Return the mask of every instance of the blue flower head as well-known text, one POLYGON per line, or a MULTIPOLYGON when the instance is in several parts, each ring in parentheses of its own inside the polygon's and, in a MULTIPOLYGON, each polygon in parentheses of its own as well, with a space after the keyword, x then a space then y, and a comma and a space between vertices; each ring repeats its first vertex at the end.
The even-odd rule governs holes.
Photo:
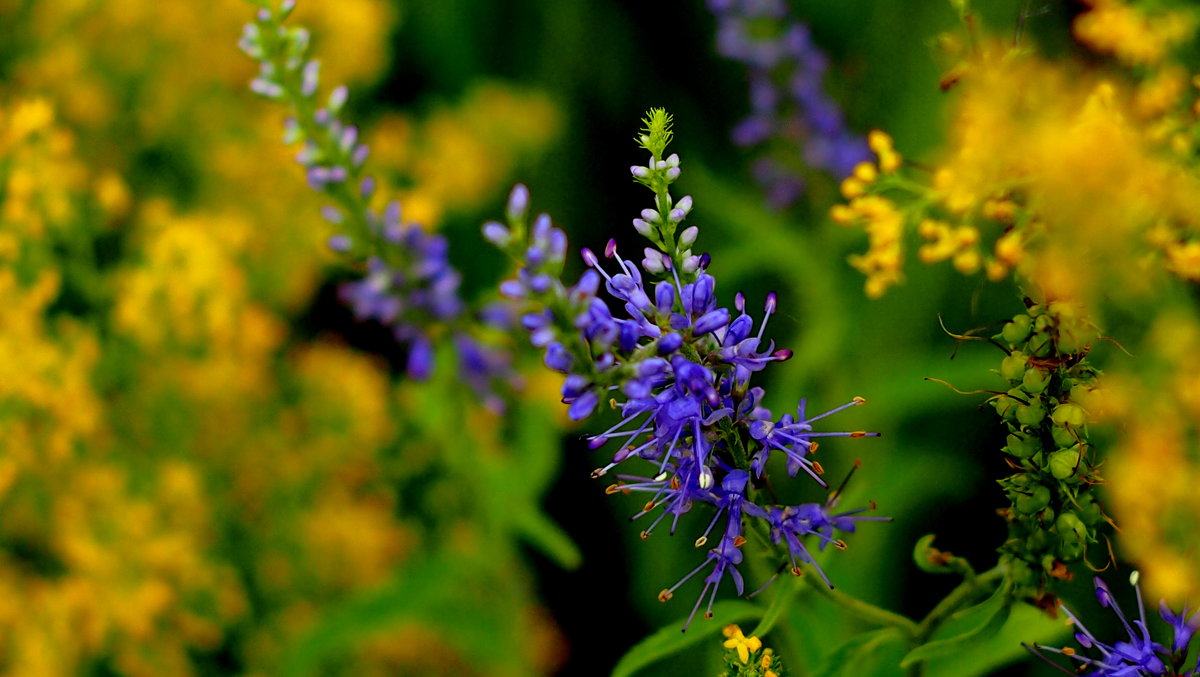
POLYGON ((1198 613, 1187 619, 1187 607, 1175 615, 1164 602, 1160 604, 1160 616, 1173 628, 1174 636, 1170 649, 1152 639, 1148 628, 1144 606, 1138 582, 1139 573, 1135 571, 1130 575, 1130 584, 1134 587, 1138 609, 1138 617, 1131 622, 1123 612, 1106 583, 1098 577, 1095 578, 1095 592, 1101 606, 1112 609, 1124 627, 1127 637, 1109 644, 1101 641, 1065 606, 1060 607, 1075 628, 1074 639, 1084 650, 1084 655, 1070 647, 1058 648, 1036 645, 1029 650, 1040 656, 1039 649, 1066 656, 1079 663, 1080 673, 1088 677, 1114 677, 1161 676, 1190 677, 1197 674, 1195 665, 1191 670, 1183 671, 1182 665, 1186 659, 1190 642, 1199 624, 1198 613))

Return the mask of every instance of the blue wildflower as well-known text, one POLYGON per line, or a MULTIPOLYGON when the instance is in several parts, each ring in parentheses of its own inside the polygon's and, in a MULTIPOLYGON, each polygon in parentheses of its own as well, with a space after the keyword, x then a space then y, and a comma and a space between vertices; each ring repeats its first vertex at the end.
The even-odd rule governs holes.
POLYGON ((495 306, 483 309, 478 318, 469 313, 459 293, 461 275, 449 264, 447 239, 401 219, 400 204, 393 202, 380 214, 368 206, 376 188, 376 179, 362 174, 370 150, 360 140, 359 130, 339 117, 349 95, 344 85, 333 89, 323 104, 318 98, 320 65, 308 58, 309 34, 304 28, 283 26, 295 3, 288 1, 276 8, 260 7, 254 22, 246 25, 239 46, 260 65, 250 89, 266 97, 289 102, 295 115, 285 122, 285 144, 301 143, 296 159, 304 168, 308 186, 335 201, 321 209, 322 217, 339 230, 328 239, 328 246, 362 269, 362 278, 342 285, 338 294, 359 319, 383 323, 408 350, 407 373, 416 380, 430 377, 435 361, 434 339, 450 334, 459 357, 459 376, 491 409, 501 409, 504 401, 494 393, 501 387, 518 383, 506 352, 471 335, 480 328, 504 323, 495 306))
POLYGON ((781 0, 709 0, 708 5, 717 19, 716 40, 717 50, 722 56, 741 63, 748 69, 750 113, 730 132, 734 143, 740 147, 758 148, 760 154, 752 166, 752 174, 766 192, 769 203, 780 208, 792 205, 802 196, 805 186, 803 167, 796 165, 797 148, 803 148, 804 164, 830 173, 839 178, 849 175, 858 163, 869 160, 869 149, 864 139, 847 128, 841 110, 824 90, 824 75, 828 68, 828 59, 812 42, 808 27, 788 19, 787 5, 781 0))
POLYGON ((1088 677, 1132 677, 1141 675, 1189 677, 1197 674, 1196 666, 1185 672, 1181 670, 1188 653, 1189 645, 1198 625, 1197 613, 1186 619, 1188 608, 1175 615, 1164 602, 1160 604, 1160 616, 1173 628, 1174 636, 1170 650, 1152 639, 1147 623, 1144 606, 1138 582, 1138 571, 1130 575, 1130 584, 1134 587, 1138 608, 1138 617, 1131 622, 1124 614, 1107 585, 1099 577, 1095 578, 1095 592, 1101 606, 1113 610, 1126 631, 1127 639, 1109 644, 1102 642, 1065 606, 1060 607, 1075 627, 1074 638, 1080 646, 1095 657, 1081 655, 1072 647, 1059 648, 1037 645, 1029 649, 1041 658, 1040 650, 1060 654, 1078 662, 1080 673, 1088 677))
POLYGON ((792 476, 803 466, 822 486, 820 465, 807 458, 816 448, 815 438, 826 436, 862 437, 875 433, 815 431, 813 423, 848 407, 863 403, 862 399, 809 418, 802 400, 796 416, 786 415, 777 420, 763 404, 764 389, 750 385, 751 377, 771 363, 788 359, 792 352, 778 349, 765 335, 769 317, 777 311, 777 297, 769 293, 760 324, 747 313, 744 295, 735 296, 736 315, 718 302, 716 277, 709 272, 710 256, 693 252, 699 229, 683 224, 695 206, 690 195, 675 201, 668 190, 682 172, 678 154, 663 158, 671 117, 655 109, 639 142, 652 154, 647 164, 631 167, 632 178, 655 192, 655 206, 641 211, 632 226, 653 244, 639 264, 622 256, 611 239, 600 256, 585 247, 580 253, 587 268, 575 286, 560 281, 566 238, 544 214, 527 224, 528 189, 517 185, 510 198, 507 224, 484 224, 483 235, 519 263, 516 276, 502 284, 504 294, 530 306, 520 318, 532 344, 544 350, 544 363, 564 376, 562 399, 572 420, 590 417, 603 399, 620 412, 621 420, 587 440, 593 450, 616 444, 608 463, 593 471, 594 478, 617 472, 608 493, 649 494, 642 507, 631 519, 650 518, 643 539, 667 521, 674 535, 683 515, 699 508, 712 511, 694 544, 704 546, 723 519, 722 536, 701 564, 660 595, 664 601, 700 572, 709 571, 688 623, 707 599, 709 615, 718 589, 728 575, 741 595, 743 530, 746 519, 764 519, 776 543, 783 545, 798 572, 798 561, 813 562, 803 541, 811 537, 821 549, 834 541, 835 531, 853 532, 857 521, 882 519, 858 516, 859 511, 833 513, 834 502, 789 507, 756 505, 752 498, 765 480, 766 461, 772 451, 782 451, 792 476))

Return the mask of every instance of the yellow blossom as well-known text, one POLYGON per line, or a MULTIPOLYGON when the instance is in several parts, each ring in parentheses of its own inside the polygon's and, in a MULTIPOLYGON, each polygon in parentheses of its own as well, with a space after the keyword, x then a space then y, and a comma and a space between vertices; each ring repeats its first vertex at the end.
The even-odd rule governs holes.
POLYGON ((748 663, 751 652, 756 652, 762 647, 762 643, 760 639, 756 637, 746 638, 739 627, 735 625, 730 625, 723 629, 723 634, 728 638, 722 645, 727 649, 732 649, 736 650, 740 661, 744 664, 748 663))

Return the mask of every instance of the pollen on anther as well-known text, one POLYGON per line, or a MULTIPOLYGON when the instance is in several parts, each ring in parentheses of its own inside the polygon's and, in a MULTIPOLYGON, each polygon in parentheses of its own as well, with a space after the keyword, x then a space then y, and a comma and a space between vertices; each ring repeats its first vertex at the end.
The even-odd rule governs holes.
POLYGON ((740 547, 746 543, 747 541, 743 536, 739 535, 734 539, 733 543, 734 547, 740 547))
POLYGON ((871 500, 870 502, 869 500, 869 508, 872 512, 873 511, 877 509, 877 505, 875 501, 871 500))
POLYGON ((803 576, 803 571, 797 566, 795 566, 790 569, 790 573, 795 576, 800 577, 798 576, 803 576))
POLYGON ((833 546, 838 549, 844 551, 847 549, 847 545, 844 541, 840 540, 834 540, 832 543, 833 546))
POLYGON ((1063 654, 1069 656, 1074 656, 1077 652, 1071 647, 1065 647, 1061 650, 1063 654))
POLYGON ((713 617, 713 612, 705 610, 707 611, 704 614, 704 618, 707 619, 712 619, 713 617))
POLYGON ((852 432, 848 435, 852 438, 857 438, 866 436, 869 434, 865 431, 856 431, 852 432))
POLYGON ((647 531, 642 531, 639 535, 641 539, 642 540, 646 540, 650 537, 650 533, 647 531))
POLYGON ((643 507, 643 512, 649 512, 655 508, 656 504, 654 501, 648 501, 643 507))
POLYGON ((816 442, 809 442, 808 453, 814 453, 818 450, 820 445, 816 442))
POLYGON ((672 598, 673 594, 669 590, 665 589, 658 594, 658 601, 662 602, 666 602, 672 598))
POLYGON ((822 465, 818 462, 814 461, 812 465, 813 465, 813 469, 815 473, 819 475, 824 474, 825 471, 822 465))
POLYGON ((671 478, 670 486, 672 490, 678 490, 681 486, 677 475, 671 478))
POLYGON ((702 547, 706 544, 708 540, 706 536, 702 536, 697 538, 694 544, 696 548, 702 547))
POLYGON ((598 478, 604 475, 606 471, 604 468, 598 468, 591 472, 590 478, 594 479, 598 478))
POLYGON ((619 405, 620 406, 615 398, 611 398, 608 402, 610 409, 615 410, 619 409, 619 405))
POLYGON ((619 482, 608 486, 605 490, 606 495, 611 495, 623 491, 623 485, 619 482))

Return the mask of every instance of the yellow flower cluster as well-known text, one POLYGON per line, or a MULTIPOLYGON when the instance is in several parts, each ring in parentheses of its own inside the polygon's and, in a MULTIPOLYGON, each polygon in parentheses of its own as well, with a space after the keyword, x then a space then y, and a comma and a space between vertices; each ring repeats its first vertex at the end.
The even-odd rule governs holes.
POLYGON ((1110 54, 1127 64, 1137 66, 1153 65, 1162 61, 1167 55, 1170 49, 1191 36, 1195 29, 1193 16, 1179 12, 1166 12, 1151 15, 1120 0, 1086 0, 1089 9, 1076 17, 1073 28, 1075 38, 1099 53, 1110 54))
POLYGON ((1129 297, 1147 289, 1147 274, 1156 260, 1167 270, 1191 280, 1200 272, 1200 222, 1200 181, 1191 169, 1190 113, 1186 111, 1186 78, 1178 68, 1167 68, 1133 86, 1006 48, 991 47, 961 69, 948 156, 932 173, 932 181, 923 182, 906 174, 874 176, 869 172, 847 178, 842 191, 851 203, 834 207, 831 214, 835 222, 866 227, 870 241, 868 254, 851 261, 868 275, 868 294, 876 296, 901 277, 904 230, 911 225, 925 242, 917 251, 923 263, 950 260, 964 275, 983 270, 991 280, 1003 279, 1015 268, 1051 297, 1088 299, 1105 292, 1129 297))
POLYGON ((772 649, 763 647, 763 642, 757 637, 745 637, 739 626, 731 624, 726 626, 722 629, 723 636, 727 638, 723 643, 724 648, 735 652, 738 660, 742 666, 748 666, 748 669, 743 668, 736 674, 759 675, 763 677, 778 677, 778 673, 772 668, 778 668, 778 663, 772 649))
POLYGON ((867 162, 860 163, 841 185, 842 195, 849 200, 849 205, 835 205, 831 211, 831 218, 840 225, 858 225, 865 228, 869 237, 869 249, 866 254, 852 256, 849 263, 867 276, 866 293, 873 298, 881 296, 889 287, 902 279, 904 215, 892 201, 872 191, 881 174, 893 174, 900 168, 901 158, 893 147, 891 137, 875 129, 868 137, 869 146, 879 159, 878 165, 867 162))
POLYGON ((1200 443, 1200 335, 1200 320, 1194 308, 1179 304, 1159 314, 1137 354, 1136 363, 1110 372, 1110 394, 1099 408, 1102 420, 1120 424, 1120 434, 1106 474, 1113 478, 1108 488, 1121 532, 1120 542, 1128 555, 1148 575, 1143 579, 1151 595, 1173 601, 1195 599, 1200 593, 1200 582, 1196 575, 1197 552, 1194 536, 1200 528, 1200 498, 1195 489, 1200 480, 1200 458, 1196 451, 1200 443))
MULTIPOLYGON (((417 442, 397 422, 423 415, 423 396, 398 397, 384 365, 332 341, 288 335, 288 319, 301 313, 332 258, 323 248, 328 226, 316 216, 320 202, 279 140, 282 120, 246 91, 254 66, 231 45, 252 9, 244 0, 194 2, 41 0, 35 3, 0 3, 0 22, 25 38, 6 60, 8 79, 0 87, 0 341, 0 503, 0 677, 62 677, 99 669, 127 675, 194 675, 223 651, 234 651, 244 675, 277 675, 284 652, 342 601, 404 574, 407 558, 422 541, 419 526, 400 516, 405 480, 443 472, 435 441, 417 442), (403 463, 393 452, 404 435, 403 463)), ((543 95, 488 83, 471 91, 462 104, 404 124, 416 131, 394 139, 382 169, 405 176, 403 197, 432 216, 496 199, 519 159, 544 147, 559 126, 557 108, 543 95), (436 164, 420 159, 427 152, 443 156, 436 164)), ((302 2, 296 12, 321 46, 323 82, 361 82, 380 76, 395 9, 387 0, 349 0, 336 3, 302 2)), ((467 665, 446 645, 431 666, 428 653, 395 650, 421 633, 406 625, 376 636, 340 664, 341 674, 457 674, 467 665)), ((525 660, 545 670, 559 644, 524 587, 512 584, 510 611, 526 616, 544 641, 525 660)), ((453 539, 479 543, 481 530, 467 508, 448 519, 453 539)), ((478 450, 500 447, 495 426, 479 426, 478 450)), ((437 498, 459 502, 462 486, 445 486, 437 498)))

